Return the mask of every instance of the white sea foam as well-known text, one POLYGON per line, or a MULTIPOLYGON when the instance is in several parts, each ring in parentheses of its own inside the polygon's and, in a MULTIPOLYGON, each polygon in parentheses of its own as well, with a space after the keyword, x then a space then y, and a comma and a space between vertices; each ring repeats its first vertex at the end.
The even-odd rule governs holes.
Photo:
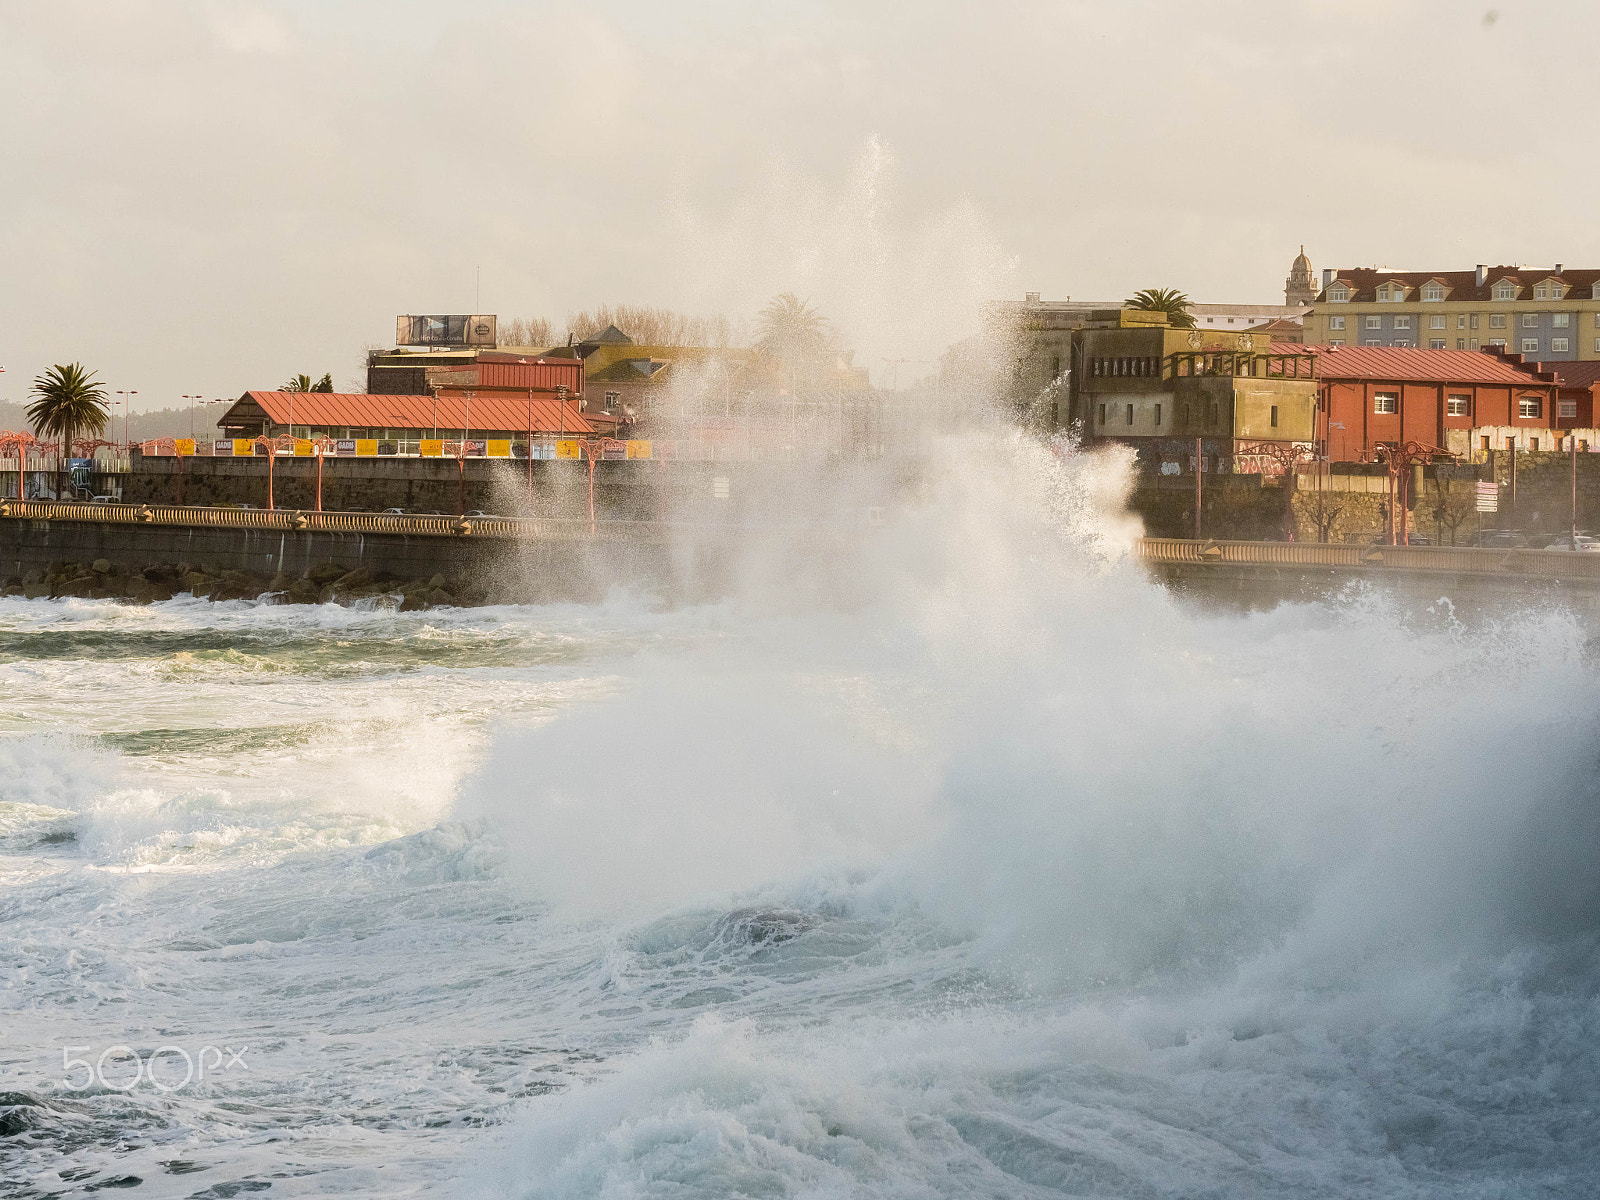
POLYGON ((7 711, 0 772, 0 1064, 29 1127, 9 1141, 8 1178, 59 1191, 62 1170, 144 1178, 140 1194, 185 1195, 271 1181, 272 1191, 518 1196, 1589 1195, 1596 1186, 1596 808, 1592 785, 1597 691, 1584 629, 1558 610, 1520 612, 1470 626, 1365 592, 1243 616, 1200 610, 1151 585, 1128 559, 1124 461, 998 436, 943 446, 925 486, 852 553, 812 565, 817 587, 785 590, 795 548, 759 546, 733 599, 674 612, 620 594, 603 606, 395 613, 178 601, 141 610, 94 602, 0 602, 0 683, 28 701, 7 711), (62 1047, 248 1046, 248 1068, 175 1094, 73 1091, 62 1084, 62 1047))

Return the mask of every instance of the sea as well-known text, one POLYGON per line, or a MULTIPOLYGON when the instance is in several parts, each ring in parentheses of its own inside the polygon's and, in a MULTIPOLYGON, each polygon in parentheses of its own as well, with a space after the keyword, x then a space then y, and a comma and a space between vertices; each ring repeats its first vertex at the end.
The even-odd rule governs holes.
POLYGON ((709 598, 620 583, 598 604, 427 610, 176 600, 147 607, 83 600, 0 600, 0 1190, 6 1196, 721 1197, 1585 1197, 1600 1194, 1600 681, 1591 629, 1557 602, 1462 614, 1449 594, 1423 604, 1360 586, 1244 612, 1159 587, 1132 561, 1127 460, 999 435, 936 450, 921 482, 863 523, 851 550, 752 527, 737 585, 709 598))

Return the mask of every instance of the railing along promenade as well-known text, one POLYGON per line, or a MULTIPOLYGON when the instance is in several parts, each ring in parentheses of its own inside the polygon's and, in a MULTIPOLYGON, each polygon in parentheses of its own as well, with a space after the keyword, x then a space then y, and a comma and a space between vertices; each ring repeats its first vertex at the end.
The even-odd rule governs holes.
POLYGON ((88 523, 295 532, 329 532, 436 537, 498 538, 549 540, 637 538, 642 532, 659 528, 654 523, 576 519, 434 516, 277 509, 214 508, 141 504, 91 503, 9 499, 0 502, 0 518, 88 523))
POLYGON ((1143 538, 1136 544, 1139 559, 1154 565, 1239 566, 1322 568, 1545 578, 1555 580, 1600 580, 1600 553, 1526 549, 1328 544, 1291 542, 1227 541, 1143 538))

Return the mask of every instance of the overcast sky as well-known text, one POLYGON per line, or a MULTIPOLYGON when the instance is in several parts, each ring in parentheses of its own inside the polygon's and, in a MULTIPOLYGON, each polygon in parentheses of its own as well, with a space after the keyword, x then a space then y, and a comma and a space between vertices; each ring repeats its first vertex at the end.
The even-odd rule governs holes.
POLYGON ((32 376, 52 362, 81 361, 150 408, 275 385, 296 371, 354 381, 364 344, 392 341, 395 314, 478 311, 552 318, 607 300, 749 317, 780 290, 814 298, 883 382, 886 357, 929 358, 969 330, 984 299, 1038 290, 1050 298, 1117 299, 1140 287, 1170 284, 1204 301, 1279 302, 1289 263, 1303 241, 1315 264, 1465 268, 1482 261, 1600 266, 1593 205, 1597 6, 1552 0, 1303 0, 830 3, 823 0, 622 0, 585 4, 498 0, 0 0, 0 397, 23 399, 32 376))

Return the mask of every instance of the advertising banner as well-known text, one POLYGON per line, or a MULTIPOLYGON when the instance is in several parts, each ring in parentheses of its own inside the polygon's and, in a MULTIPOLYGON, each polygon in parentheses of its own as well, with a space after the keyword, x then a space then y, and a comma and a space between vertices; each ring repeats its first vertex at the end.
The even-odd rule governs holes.
POLYGON ((627 441, 627 447, 626 458, 631 459, 649 459, 653 458, 652 449, 652 441, 632 439, 627 441))
POLYGON ((314 451, 313 442, 308 439, 296 439, 294 443, 293 454, 298 457, 308 457, 313 455, 314 451))
POLYGON ((486 456, 493 458, 511 458, 511 440, 489 440, 486 444, 486 456))
POLYGON ((487 443, 482 440, 468 439, 460 442, 462 456, 485 456, 487 443))
POLYGON ((233 453, 233 443, 232 439, 217 439, 212 442, 211 451, 213 456, 231 456, 233 453))
POLYGON ((194 456, 196 453, 196 441, 192 438, 179 438, 174 440, 175 451, 178 456, 194 456))
POLYGON ((378 452, 378 443, 376 439, 356 439, 356 452, 357 456, 376 456, 378 452))
POLYGON ((605 460, 620 460, 626 457, 627 448, 624 442, 608 438, 601 441, 601 457, 605 460))
POLYGON ((419 453, 421 457, 443 457, 443 441, 438 439, 422 439, 419 443, 419 453))
POLYGON ((334 453, 338 456, 354 456, 356 453, 356 441, 353 439, 340 439, 335 442, 334 453))
POLYGON ((255 449, 253 442, 249 439, 232 439, 232 452, 234 456, 249 457, 254 455, 255 449))
POLYGON ((583 455, 581 441, 573 439, 564 439, 556 441, 556 459, 581 459, 583 455))

